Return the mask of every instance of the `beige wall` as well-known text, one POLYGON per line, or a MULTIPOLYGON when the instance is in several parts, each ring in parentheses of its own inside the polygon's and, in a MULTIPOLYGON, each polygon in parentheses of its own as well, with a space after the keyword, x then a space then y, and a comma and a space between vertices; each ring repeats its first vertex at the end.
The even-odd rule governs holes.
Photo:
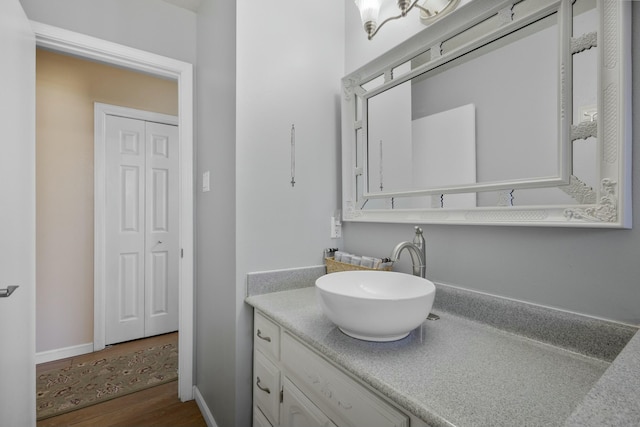
POLYGON ((93 182, 94 128, 93 103, 98 102, 174 115, 178 114, 177 82, 153 77, 143 74, 38 49, 36 59, 37 146, 36 150, 37 170, 37 272, 36 351, 40 352, 93 343, 93 182))

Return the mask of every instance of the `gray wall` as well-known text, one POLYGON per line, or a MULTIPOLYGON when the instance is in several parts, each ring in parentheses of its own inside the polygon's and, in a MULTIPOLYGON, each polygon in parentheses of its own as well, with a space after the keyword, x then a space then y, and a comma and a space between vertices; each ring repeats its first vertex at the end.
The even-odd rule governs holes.
POLYGON ((252 406, 252 309, 244 303, 247 272, 321 264, 323 247, 339 244, 329 237, 329 217, 339 205, 339 105, 340 80, 343 70, 343 27, 342 5, 320 3, 299 8, 294 0, 283 1, 276 10, 268 3, 204 0, 198 12, 197 124, 198 140, 196 179, 200 182, 203 171, 211 171, 212 192, 202 193, 197 185, 197 250, 196 371, 197 385, 219 426, 250 426, 252 406), (290 186, 290 129, 296 123, 296 187, 290 186))
MULTIPOLYGON (((640 325, 640 204, 640 173, 634 175, 634 230, 610 230, 477 226, 447 226, 425 225, 424 230, 427 243, 427 275, 432 280, 488 293, 636 325, 640 325)), ((402 225, 347 223, 344 227, 345 250, 385 256, 397 242, 412 239, 412 226, 402 225)), ((368 57, 363 57, 357 50, 360 40, 352 40, 347 29, 347 63, 353 70, 375 56, 368 51, 368 57)), ((640 106, 640 51, 635 47, 633 61, 633 105, 640 106)), ((640 4, 633 3, 633 46, 640 46, 640 4)), ((633 132, 635 141, 640 135, 640 114, 634 115, 633 132)), ((347 27, 354 25, 351 4, 346 4, 347 27)), ((640 151, 633 152, 633 165, 640 168, 640 151)), ((403 258, 400 269, 410 272, 407 260, 403 258)))
POLYGON ((247 272, 251 272, 322 264, 322 248, 340 244, 330 238, 330 217, 339 206, 339 182, 340 80, 343 70, 344 23, 341 2, 306 3, 302 8, 297 0, 280 0, 276 9, 270 2, 238 2, 236 21, 236 184, 236 287, 237 320, 236 333, 237 426, 249 425, 251 420, 252 338, 252 309, 244 303, 247 272), (291 125, 295 123, 295 186, 291 185, 291 125))
POLYGON ((339 119, 339 82, 343 69, 343 21, 341 5, 328 6, 321 3, 301 9, 291 0, 289 6, 281 4, 287 15, 267 4, 223 2, 219 0, 204 0, 198 12, 197 127, 198 132, 197 177, 199 183, 204 170, 211 171, 212 192, 197 191, 197 250, 196 371, 197 385, 219 426, 247 426, 251 425, 252 385, 252 310, 244 303, 246 274, 254 271, 321 264, 322 248, 336 243, 329 238, 329 217, 339 205, 338 187, 339 119), (296 187, 290 185, 290 127, 296 123, 296 187), (325 25, 331 37, 321 31, 306 31, 325 25))
MULTIPOLYGON (((238 420, 247 418, 250 408, 238 406, 238 385, 237 376, 248 367, 238 363, 237 332, 235 257, 235 230, 236 226, 235 209, 235 159, 236 45, 236 3, 222 0, 204 0, 199 10, 197 25, 197 49, 198 63, 196 71, 196 140, 196 311, 195 326, 196 385, 219 426, 249 425, 238 420), (202 173, 207 170, 211 172, 211 192, 200 192, 202 173)), ((251 398, 250 394, 243 399, 251 398)))

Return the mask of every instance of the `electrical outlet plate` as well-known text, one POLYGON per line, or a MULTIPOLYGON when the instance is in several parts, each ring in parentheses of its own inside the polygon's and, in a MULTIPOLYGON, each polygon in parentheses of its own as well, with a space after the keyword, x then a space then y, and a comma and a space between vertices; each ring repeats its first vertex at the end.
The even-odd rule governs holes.
POLYGON ((341 231, 342 225, 340 219, 332 215, 331 220, 330 237, 335 239, 340 238, 342 237, 342 233, 341 231))

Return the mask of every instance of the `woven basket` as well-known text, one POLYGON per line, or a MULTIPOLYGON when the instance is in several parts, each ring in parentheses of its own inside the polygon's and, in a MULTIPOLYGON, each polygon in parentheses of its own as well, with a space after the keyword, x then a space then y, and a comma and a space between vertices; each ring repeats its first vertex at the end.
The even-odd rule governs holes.
POLYGON ((391 265, 383 268, 377 269, 349 264, 344 263, 337 261, 333 258, 325 258, 325 261, 327 273, 331 273, 343 271, 365 270, 374 271, 391 271, 392 267, 391 265))

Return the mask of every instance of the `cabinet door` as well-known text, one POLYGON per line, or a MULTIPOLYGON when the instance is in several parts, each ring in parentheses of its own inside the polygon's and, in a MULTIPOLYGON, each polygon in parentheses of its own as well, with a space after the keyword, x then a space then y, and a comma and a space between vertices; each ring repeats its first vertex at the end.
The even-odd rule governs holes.
POLYGON ((258 406, 270 422, 274 425, 278 425, 279 419, 280 395, 279 397, 280 385, 280 369, 258 350, 254 351, 254 363, 253 394, 254 404, 258 406))
POLYGON ((282 427, 336 427, 336 425, 324 414, 301 392, 285 377, 283 383, 282 422, 282 427))
POLYGON ((254 406, 253 411, 253 422, 252 427, 272 427, 272 425, 261 411, 257 406, 254 406))

